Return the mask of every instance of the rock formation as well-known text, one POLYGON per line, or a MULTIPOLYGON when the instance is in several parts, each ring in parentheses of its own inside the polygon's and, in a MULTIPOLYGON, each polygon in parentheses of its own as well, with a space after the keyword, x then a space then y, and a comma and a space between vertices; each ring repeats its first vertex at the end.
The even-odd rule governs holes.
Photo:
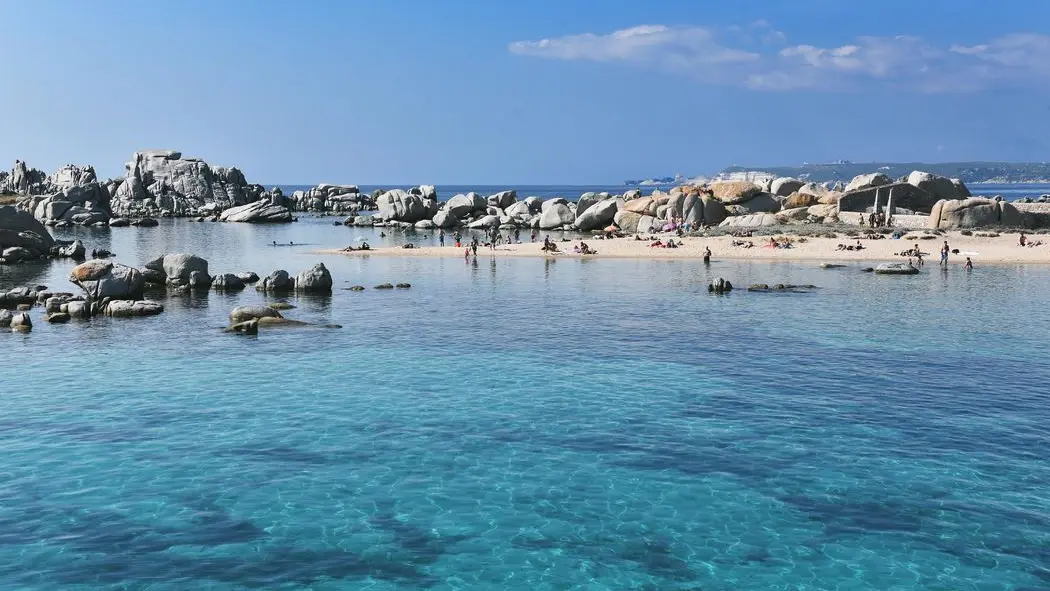
POLYGON ((153 150, 135 153, 125 167, 125 177, 113 184, 111 207, 114 214, 125 217, 194 216, 201 211, 219 211, 257 201, 265 193, 261 186, 248 184, 242 172, 236 168, 212 167, 201 159, 183 157, 180 152, 171 150, 153 150))
POLYGON ((1025 226, 1024 215, 1013 205, 1009 203, 985 198, 967 198, 956 200, 941 200, 935 204, 929 217, 928 228, 936 229, 978 228, 982 227, 999 226, 1016 228, 1025 226))
POLYGON ((220 214, 219 221, 232 222, 259 223, 281 223, 292 222, 294 219, 289 209, 283 206, 274 204, 267 200, 260 200, 249 204, 233 207, 225 210, 220 214))
POLYGON ((22 248, 33 258, 38 258, 48 255, 56 244, 53 238, 44 226, 28 212, 19 210, 14 206, 0 206, 0 251, 5 251, 10 248, 22 248))

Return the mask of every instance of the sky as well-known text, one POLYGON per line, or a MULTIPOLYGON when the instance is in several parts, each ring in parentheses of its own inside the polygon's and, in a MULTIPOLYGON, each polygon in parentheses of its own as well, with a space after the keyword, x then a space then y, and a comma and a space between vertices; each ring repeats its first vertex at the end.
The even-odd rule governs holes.
POLYGON ((101 177, 123 176, 123 165, 137 149, 174 149, 216 165, 241 167, 250 182, 292 184, 587 184, 666 175, 713 173, 728 165, 780 165, 834 161, 1045 161, 1050 150, 1050 6, 1045 0, 766 0, 555 0, 503 1, 481 0, 180 0, 176 2, 48 0, 0 0, 0 22, 6 23, 0 55, 0 167, 17 159, 50 172, 67 163, 93 164, 101 177))

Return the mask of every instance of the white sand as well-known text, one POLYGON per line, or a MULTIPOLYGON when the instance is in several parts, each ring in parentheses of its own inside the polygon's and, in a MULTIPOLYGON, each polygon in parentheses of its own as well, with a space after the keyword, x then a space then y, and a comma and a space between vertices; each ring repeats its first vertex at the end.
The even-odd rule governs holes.
MULTIPOLYGON (((786 250, 766 247, 770 237, 736 238, 727 236, 713 237, 688 237, 676 239, 684 242, 684 246, 674 249, 649 247, 649 241, 636 241, 633 237, 608 240, 584 239, 589 246, 598 251, 597 255, 576 255, 571 250, 580 241, 556 242, 563 253, 551 254, 541 251, 542 242, 500 245, 494 250, 479 245, 478 256, 540 257, 549 256, 564 258, 580 257, 618 258, 700 259, 706 246, 712 250, 712 260, 737 259, 832 262, 855 261, 888 262, 905 262, 907 258, 894 255, 919 244, 926 265, 939 264, 939 252, 944 240, 948 241, 950 248, 959 249, 961 253, 949 255, 949 264, 963 264, 968 255, 976 266, 985 263, 1009 264, 1018 263, 1050 263, 1050 237, 1036 236, 1030 238, 1045 239, 1046 244, 1036 247, 1021 247, 1018 242, 1019 234, 1006 234, 996 237, 964 236, 957 232, 951 232, 933 239, 919 240, 910 237, 920 236, 920 232, 913 232, 901 239, 859 239, 865 249, 858 251, 841 251, 836 249, 838 244, 856 244, 857 239, 841 235, 837 238, 789 237, 795 246, 786 250), (735 241, 753 242, 753 249, 730 245, 735 241)), ((464 257, 464 247, 447 246, 407 249, 396 247, 373 248, 369 251, 344 252, 339 250, 319 250, 319 254, 342 254, 348 256, 464 257)))

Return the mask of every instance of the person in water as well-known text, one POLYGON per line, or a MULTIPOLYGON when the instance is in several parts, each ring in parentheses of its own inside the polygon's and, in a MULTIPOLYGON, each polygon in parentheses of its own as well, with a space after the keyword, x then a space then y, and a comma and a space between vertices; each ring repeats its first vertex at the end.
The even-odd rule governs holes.
POLYGON ((944 241, 940 254, 941 254, 940 264, 943 266, 948 266, 948 257, 950 250, 948 242, 944 241))
POLYGON ((970 257, 966 257, 966 261, 964 267, 967 271, 969 271, 973 269, 973 265, 971 260, 970 257))
POLYGON ((444 231, 440 229, 439 234, 439 246, 444 247, 445 235, 444 231))
POLYGON ((705 247, 705 249, 703 257, 703 261, 706 265, 710 263, 711 255, 712 255, 711 251, 709 247, 705 247))

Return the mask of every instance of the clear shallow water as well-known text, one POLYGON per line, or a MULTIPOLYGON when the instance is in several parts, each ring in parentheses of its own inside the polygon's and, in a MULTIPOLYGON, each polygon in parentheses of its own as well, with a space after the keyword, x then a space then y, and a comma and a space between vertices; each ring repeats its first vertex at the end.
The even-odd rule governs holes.
MULTIPOLYGON (((5 360, 0 378, 0 588, 21 589, 901 589, 1050 589, 1050 399, 1045 347, 1050 269, 1031 266, 933 270, 916 277, 873 277, 852 269, 820 270, 806 264, 607 260, 344 258, 308 254, 314 248, 342 246, 363 230, 331 226, 332 218, 305 218, 297 224, 270 227, 165 221, 160 228, 77 229, 91 247, 110 247, 124 263, 139 264, 165 251, 191 250, 211 260, 213 271, 301 269, 323 259, 341 286, 410 280, 410 291, 337 291, 329 298, 291 298, 290 317, 345 326, 338 330, 264 330, 257 339, 220 333, 232 306, 265 300, 257 292, 168 299, 161 317, 36 326, 32 334, 0 334, 5 360), (811 294, 708 296, 706 284, 720 275, 738 283, 814 283, 822 288, 811 294), (312 246, 265 247, 274 240, 312 246)), ((0 269, 0 289, 33 282, 63 288, 70 263, 0 269)))

